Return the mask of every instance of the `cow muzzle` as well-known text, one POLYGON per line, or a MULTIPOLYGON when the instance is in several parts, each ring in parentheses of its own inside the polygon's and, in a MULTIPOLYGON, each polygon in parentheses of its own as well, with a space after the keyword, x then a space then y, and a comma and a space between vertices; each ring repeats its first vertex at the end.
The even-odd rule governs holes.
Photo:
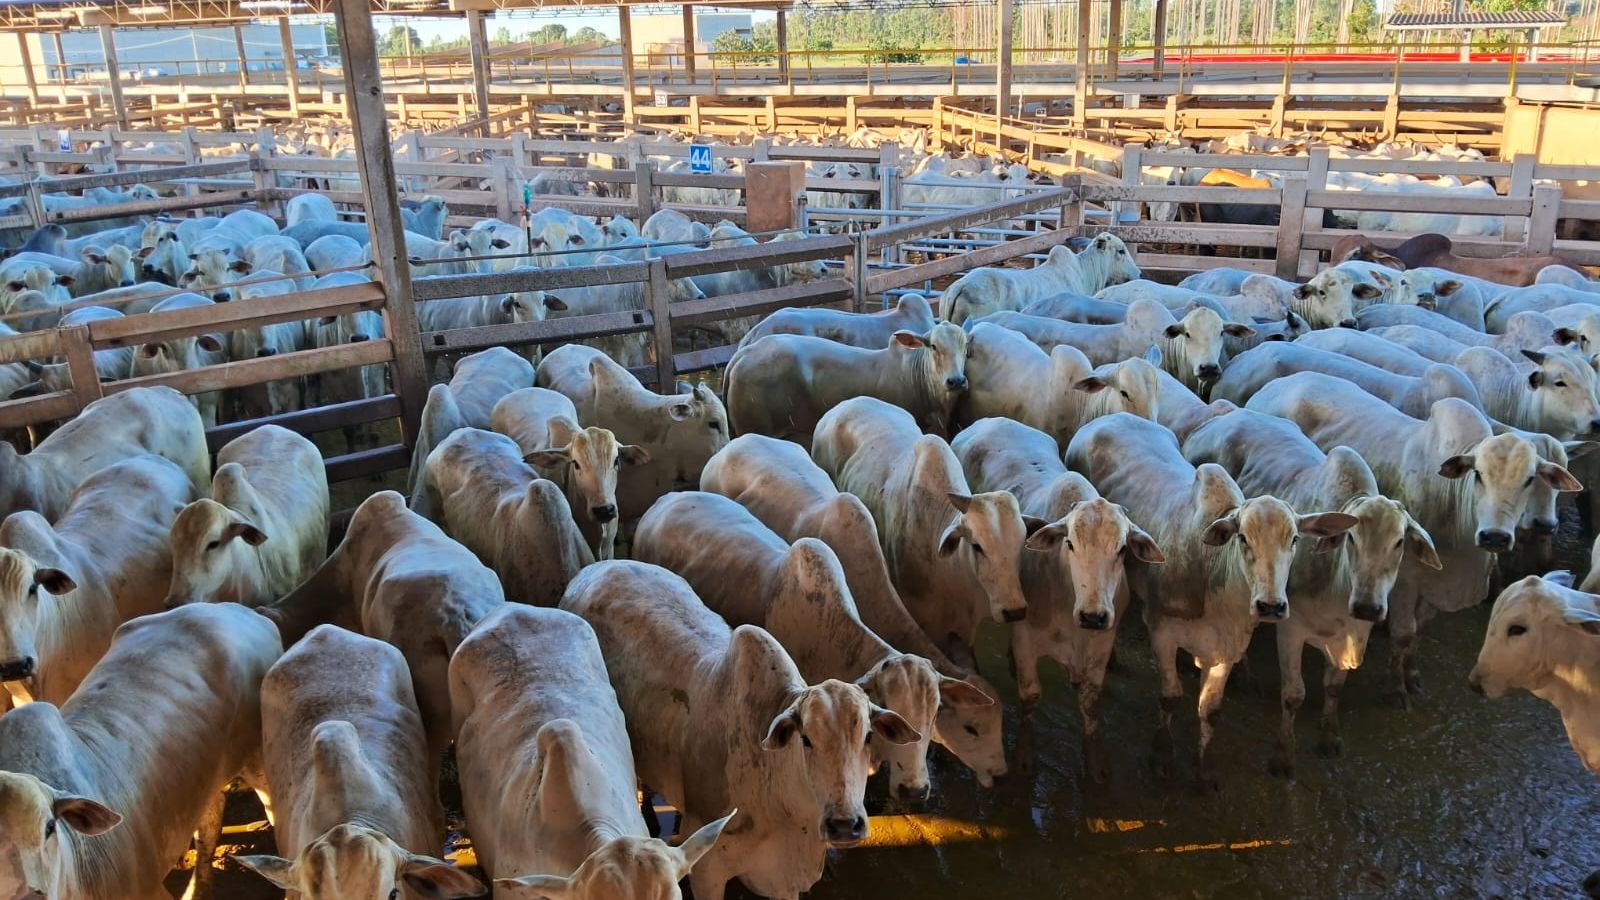
POLYGON ((968 387, 968 378, 962 374, 945 378, 945 386, 948 391, 955 392, 965 391, 968 387))
POLYGON ((1358 327, 1358 321, 1354 318, 1347 318, 1340 321, 1339 325, 1340 327, 1354 329, 1358 327))
POLYGON ((1358 620, 1375 623, 1384 620, 1386 612, 1385 608, 1379 604, 1368 601, 1357 601, 1351 605, 1351 615, 1358 620))
POLYGON ((0 662, 0 682, 17 681, 33 677, 36 673, 36 661, 34 657, 29 656, 0 662))
POLYGON ((856 845, 865 838, 868 828, 865 816, 858 815, 851 817, 843 817, 829 818, 824 821, 824 836, 833 847, 848 847, 856 845))
POLYGON ((598 522, 607 523, 616 519, 617 515, 617 508, 613 503, 601 506, 591 507, 590 512, 591 516, 598 522))
POLYGON ((218 291, 213 293, 212 299, 217 302, 229 302, 232 298, 231 292, 227 291, 218 291))
POLYGON ((1475 670, 1469 674, 1468 682, 1470 689, 1481 697, 1487 696, 1482 680, 1481 675, 1475 670))
POLYGON ((1026 616, 1026 607, 1019 607, 1017 608, 1006 608, 1001 610, 1001 618, 1004 623, 1012 623, 1025 620, 1026 616))
POLYGON ((1499 553, 1511 550, 1514 543, 1514 536, 1508 532, 1497 529, 1480 529, 1476 534, 1475 542, 1479 548, 1492 553, 1499 553))
POLYGON ((1280 621, 1288 616, 1288 604, 1286 600, 1258 600, 1254 602, 1254 612, 1259 619, 1271 621, 1280 621))
POLYGON ((1078 614, 1079 626, 1087 630, 1102 631, 1109 629, 1111 618, 1106 611, 1083 611, 1078 614))
POLYGON ((119 284, 120 287, 131 287, 135 285, 135 281, 131 279, 124 279, 119 284))
POLYGON ((913 784, 894 784, 892 792, 895 799, 902 802, 924 802, 929 798, 931 791, 931 785, 926 782, 919 785, 913 784))
POLYGON ((1204 379, 1214 379, 1220 376, 1221 369, 1220 365, 1212 363, 1207 363, 1196 367, 1196 373, 1199 378, 1204 379))

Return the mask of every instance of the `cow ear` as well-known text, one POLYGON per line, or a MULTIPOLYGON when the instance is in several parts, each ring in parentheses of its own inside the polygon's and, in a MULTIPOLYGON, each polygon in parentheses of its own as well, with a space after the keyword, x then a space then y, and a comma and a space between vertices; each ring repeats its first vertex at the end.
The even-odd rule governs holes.
POLYGON ((1237 534, 1239 526, 1237 510, 1225 516, 1214 521, 1204 532, 1203 541, 1206 545, 1215 547, 1224 545, 1237 534))
POLYGON ((1184 326, 1180 323, 1175 323, 1168 326, 1163 333, 1166 338, 1171 339, 1175 339, 1185 334, 1184 326))
POLYGON ((196 346, 208 352, 216 353, 223 351, 223 346, 218 336, 209 334, 199 336, 196 340, 196 346))
POLYGON ((1563 327, 1555 330, 1552 334, 1552 339, 1555 344, 1564 346, 1579 343, 1579 335, 1574 329, 1563 327))
POLYGON ((941 707, 983 707, 992 706, 995 702, 994 698, 980 688, 965 680, 940 675, 938 687, 941 707))
POLYGON ((1160 348, 1153 344, 1148 347, 1143 356, 1143 358, 1153 366, 1160 367, 1163 361, 1163 354, 1160 348))
POLYGON ((235 260, 229 264, 228 269, 239 274, 249 274, 252 270, 251 264, 245 260, 235 260))
POLYGON ((59 796, 52 802, 52 814, 60 821, 81 835, 90 836, 102 834, 118 826, 122 821, 123 817, 109 808, 93 800, 75 796, 59 796))
POLYGON ((293 862, 274 855, 235 855, 230 857, 237 864, 256 873, 281 889, 288 891, 298 889, 293 877, 293 862))
POLYGON ((801 730, 802 723, 798 710, 791 707, 778 715, 771 723, 767 734, 761 742, 761 749, 770 751, 786 747, 801 730))
POLYGON ((1127 536, 1126 543, 1129 554, 1139 561, 1149 564, 1164 564, 1166 560, 1164 554, 1159 546, 1149 534, 1134 526, 1130 526, 1127 536))
POLYGON ((925 338, 909 331, 903 330, 898 330, 892 334, 892 341, 897 344, 908 349, 919 349, 925 346, 925 338))
POLYGON ((968 535, 968 531, 963 524, 961 518, 956 518, 940 535, 937 552, 940 557, 948 557, 955 553, 962 539, 968 535))
POLYGON ((106 262, 106 256, 97 250, 87 249, 82 254, 82 258, 89 263, 97 265, 102 264, 106 262))
POLYGON ((1359 520, 1354 516, 1341 512, 1325 512, 1321 513, 1302 515, 1298 517, 1297 529, 1300 534, 1323 538, 1328 538, 1343 534, 1358 524, 1359 520))
POLYGON ((68 574, 61 570, 53 568, 35 569, 34 583, 53 596, 63 596, 77 589, 76 582, 68 574))
POLYGON ((566 900, 573 896, 573 888, 568 878, 554 875, 539 874, 512 878, 500 878, 494 880, 494 896, 508 900, 566 900))
POLYGON ((499 305, 503 313, 509 313, 515 308, 516 304, 514 296, 508 294, 502 298, 499 305))
POLYGON ((869 713, 869 720, 872 732, 893 744, 902 745, 915 743, 921 739, 922 735, 897 713, 890 710, 874 706, 869 713))
POLYGON ((1546 461, 1541 461, 1537 467, 1538 476, 1549 486, 1559 492, 1577 492, 1583 490, 1583 485, 1563 467, 1546 461))
POLYGON ((649 450, 643 446, 635 445, 623 445, 618 448, 618 460, 624 464, 631 465, 642 465, 650 462, 653 458, 649 450))
POLYGON ((1584 632, 1589 635, 1600 636, 1600 614, 1591 609, 1568 606, 1563 613, 1563 620, 1566 624, 1584 632))
POLYGON ((1078 381, 1073 385, 1073 389, 1092 394, 1104 389, 1110 385, 1105 379, 1098 376, 1088 376, 1078 381))
POLYGON ((544 297, 543 304, 548 310, 557 311, 565 311, 569 309, 568 304, 559 298, 548 294, 544 297))
POLYGON ((1429 568, 1436 570, 1442 570, 1442 562, 1439 557, 1431 537, 1425 529, 1408 515, 1404 536, 1408 551, 1415 555, 1417 561, 1429 568))
POLYGON ((1439 476, 1452 479, 1461 478, 1473 469, 1475 462, 1473 456, 1464 454, 1450 457, 1443 462, 1438 471, 1439 476))
POLYGON ((533 451, 523 456, 523 461, 531 465, 543 468, 552 468, 570 462, 570 447, 548 448, 533 451))
POLYGON ((196 253, 189 253, 188 258, 192 261, 198 261, 200 256, 196 253))
POLYGON ((1040 517, 1023 514, 1022 518, 1025 528, 1026 534, 1031 535, 1050 525, 1050 521, 1040 517))
POLYGON ((1600 448, 1600 443, 1592 441, 1568 441, 1563 443, 1563 448, 1567 455, 1569 461, 1582 458, 1593 452, 1596 448, 1600 448))
POLYGON ((1052 523, 1034 531, 1029 535, 1024 544, 1025 549, 1041 552, 1048 552, 1052 550, 1067 538, 1068 530, 1064 525, 1052 523))
POLYGON ((685 402, 675 402, 667 407, 668 415, 673 421, 680 422, 688 420, 694 416, 694 407, 691 403, 685 402))
POLYGON ((1257 331, 1249 326, 1241 323, 1228 323, 1223 326, 1223 332, 1228 335, 1237 338, 1247 338, 1255 335, 1257 331))
POLYGON ((55 284, 65 287, 70 287, 76 283, 76 277, 69 275, 60 275, 55 280, 55 284))
POLYGON ((1530 390, 1537 390, 1544 382, 1544 374, 1541 369, 1536 369, 1529 373, 1527 380, 1528 386, 1530 390))
POLYGON ((141 260, 146 259, 154 253, 157 248, 153 246, 151 247, 144 247, 139 250, 136 255, 141 260))
POLYGON ((447 862, 430 857, 412 854, 403 863, 400 870, 401 880, 418 896, 427 900, 453 900, 457 898, 480 896, 486 892, 484 885, 468 873, 447 862))
POLYGON ((739 810, 735 809, 728 814, 699 828, 682 843, 677 849, 682 858, 678 874, 680 878, 687 876, 692 868, 714 847, 721 834, 733 817, 737 815, 739 810))
POLYGON ((956 493, 954 492, 947 492, 947 498, 953 507, 960 513, 964 514, 969 510, 972 499, 970 495, 956 493))
POLYGON ((244 540, 249 546, 259 546, 267 541, 267 535, 251 522, 231 522, 223 529, 222 538, 224 543, 236 538, 244 540))
POLYGON ((496 249, 506 249, 511 246, 509 242, 502 238, 496 238, 491 241, 491 246, 496 249))
POLYGON ((1436 282, 1434 286, 1434 292, 1436 296, 1443 297, 1448 297, 1453 295, 1464 287, 1464 283, 1458 280, 1452 279, 1436 282))

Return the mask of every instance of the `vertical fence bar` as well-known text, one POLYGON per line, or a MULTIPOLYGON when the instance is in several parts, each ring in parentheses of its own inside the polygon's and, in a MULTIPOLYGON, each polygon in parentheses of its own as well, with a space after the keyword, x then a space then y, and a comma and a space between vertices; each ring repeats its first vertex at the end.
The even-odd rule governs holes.
POLYGON ((657 258, 650 261, 649 278, 644 285, 646 305, 652 316, 653 345, 656 358, 657 381, 656 388, 659 394, 668 395, 676 393, 676 378, 673 334, 671 325, 670 288, 664 260, 657 258))

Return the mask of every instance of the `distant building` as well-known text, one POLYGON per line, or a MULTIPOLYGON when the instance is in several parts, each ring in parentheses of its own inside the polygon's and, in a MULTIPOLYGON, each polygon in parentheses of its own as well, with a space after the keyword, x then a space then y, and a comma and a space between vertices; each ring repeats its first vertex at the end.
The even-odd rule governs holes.
MULTIPOLYGON (((238 72, 239 65, 237 44, 233 27, 116 29, 114 33, 119 66, 125 77, 153 77, 185 74, 238 72)), ((106 64, 98 30, 82 29, 61 32, 60 47, 65 60, 67 79, 102 80, 106 75, 106 64)), ((249 71, 283 71, 285 66, 278 24, 271 20, 241 26, 249 71)), ((290 25, 296 64, 303 68, 329 54, 324 28, 319 22, 290 25)), ((26 34, 37 80, 48 81, 46 71, 59 78, 57 43, 52 35, 26 34)), ((15 40, 0 40, 0 76, 9 87, 19 84, 22 80, 20 53, 15 40)))
MULTIPOLYGON (((685 48, 682 14, 634 16, 632 20, 632 52, 638 55, 650 54, 653 62, 665 65, 681 66, 685 48)), ((730 31, 736 32, 745 39, 752 35, 752 16, 747 13, 698 13, 694 15, 695 27, 695 46, 692 50, 697 54, 705 54, 718 36, 730 31)))

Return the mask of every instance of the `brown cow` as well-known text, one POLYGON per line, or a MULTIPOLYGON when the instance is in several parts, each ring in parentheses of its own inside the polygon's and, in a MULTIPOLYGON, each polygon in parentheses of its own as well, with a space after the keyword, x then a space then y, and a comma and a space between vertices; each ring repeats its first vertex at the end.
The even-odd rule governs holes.
POLYGON ((1539 271, 1549 266, 1565 266, 1582 270, 1578 265, 1567 259, 1556 256, 1481 258, 1462 257, 1454 253, 1451 238, 1438 234, 1423 234, 1406 241, 1393 250, 1393 255, 1403 261, 1405 268, 1439 267, 1455 273, 1513 286, 1525 286, 1533 284, 1539 271))
POLYGON ((1350 260, 1363 261, 1385 266, 1402 271, 1408 267, 1401 259, 1378 247, 1367 236, 1360 234, 1352 234, 1341 237, 1330 250, 1329 262, 1333 267, 1350 260))

